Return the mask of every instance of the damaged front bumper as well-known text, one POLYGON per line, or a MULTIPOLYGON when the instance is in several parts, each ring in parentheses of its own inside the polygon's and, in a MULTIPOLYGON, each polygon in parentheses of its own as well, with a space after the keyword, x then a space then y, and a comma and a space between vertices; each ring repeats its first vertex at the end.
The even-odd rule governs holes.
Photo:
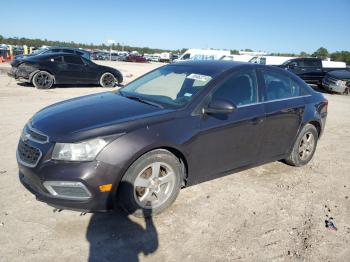
POLYGON ((9 74, 7 75, 17 80, 21 80, 30 81, 30 74, 24 70, 22 70, 18 68, 11 68, 10 72, 6 73, 9 74))
POLYGON ((9 76, 17 80, 21 80, 23 81, 30 82, 34 74, 38 71, 37 68, 31 65, 29 65, 25 63, 20 63, 20 64, 16 66, 12 66, 11 70, 7 73, 8 75, 9 76))

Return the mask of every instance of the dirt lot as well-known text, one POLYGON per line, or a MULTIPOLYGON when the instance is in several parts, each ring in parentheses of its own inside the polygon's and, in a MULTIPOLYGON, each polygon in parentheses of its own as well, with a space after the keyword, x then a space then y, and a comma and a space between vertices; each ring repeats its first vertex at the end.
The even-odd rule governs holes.
MULTIPOLYGON (((0 64, 0 111, 1 115, 0 142, 1 153, 0 164, 0 261, 138 261, 223 261, 350 261, 350 117, 350 96, 326 95, 329 100, 329 112, 325 134, 320 141, 314 158, 309 165, 299 168, 294 168, 279 162, 272 163, 182 190, 176 202, 168 211, 152 220, 137 219, 125 216, 122 212, 111 214, 87 214, 83 216, 76 212, 66 211, 54 213, 52 208, 35 200, 33 196, 22 187, 18 181, 15 154, 17 141, 22 127, 33 114, 43 107, 58 101, 86 94, 107 91, 98 87, 68 87, 49 90, 37 90, 29 86, 19 84, 3 73, 10 68, 5 64, 0 64), (332 216, 338 231, 325 228, 325 220, 332 216)), ((127 81, 160 65, 111 62, 113 66, 121 69, 127 81)))

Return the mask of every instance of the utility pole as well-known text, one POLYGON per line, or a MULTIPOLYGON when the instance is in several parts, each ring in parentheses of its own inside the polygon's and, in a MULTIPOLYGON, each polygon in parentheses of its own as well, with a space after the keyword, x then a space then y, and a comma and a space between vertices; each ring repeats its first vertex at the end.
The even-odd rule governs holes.
POLYGON ((112 44, 116 43, 115 42, 115 40, 107 40, 108 45, 109 43, 110 49, 110 60, 111 62, 111 58, 112 44))

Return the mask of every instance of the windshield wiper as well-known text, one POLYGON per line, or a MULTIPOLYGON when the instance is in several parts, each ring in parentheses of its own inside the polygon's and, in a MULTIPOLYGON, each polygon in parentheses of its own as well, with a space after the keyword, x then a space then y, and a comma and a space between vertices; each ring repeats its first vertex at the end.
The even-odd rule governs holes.
POLYGON ((161 108, 163 109, 164 107, 163 106, 159 104, 148 100, 140 97, 127 94, 126 94, 123 92, 119 91, 120 94, 125 97, 130 99, 138 101, 142 103, 151 105, 156 107, 161 108))

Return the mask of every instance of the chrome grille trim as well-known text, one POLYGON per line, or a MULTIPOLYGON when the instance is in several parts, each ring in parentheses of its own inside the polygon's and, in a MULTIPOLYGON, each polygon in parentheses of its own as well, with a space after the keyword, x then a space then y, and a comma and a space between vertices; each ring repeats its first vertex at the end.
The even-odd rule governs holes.
POLYGON ((28 123, 24 128, 21 137, 23 141, 29 140, 33 141, 37 143, 44 144, 49 142, 49 137, 45 134, 38 130, 32 127, 30 123, 28 123))

